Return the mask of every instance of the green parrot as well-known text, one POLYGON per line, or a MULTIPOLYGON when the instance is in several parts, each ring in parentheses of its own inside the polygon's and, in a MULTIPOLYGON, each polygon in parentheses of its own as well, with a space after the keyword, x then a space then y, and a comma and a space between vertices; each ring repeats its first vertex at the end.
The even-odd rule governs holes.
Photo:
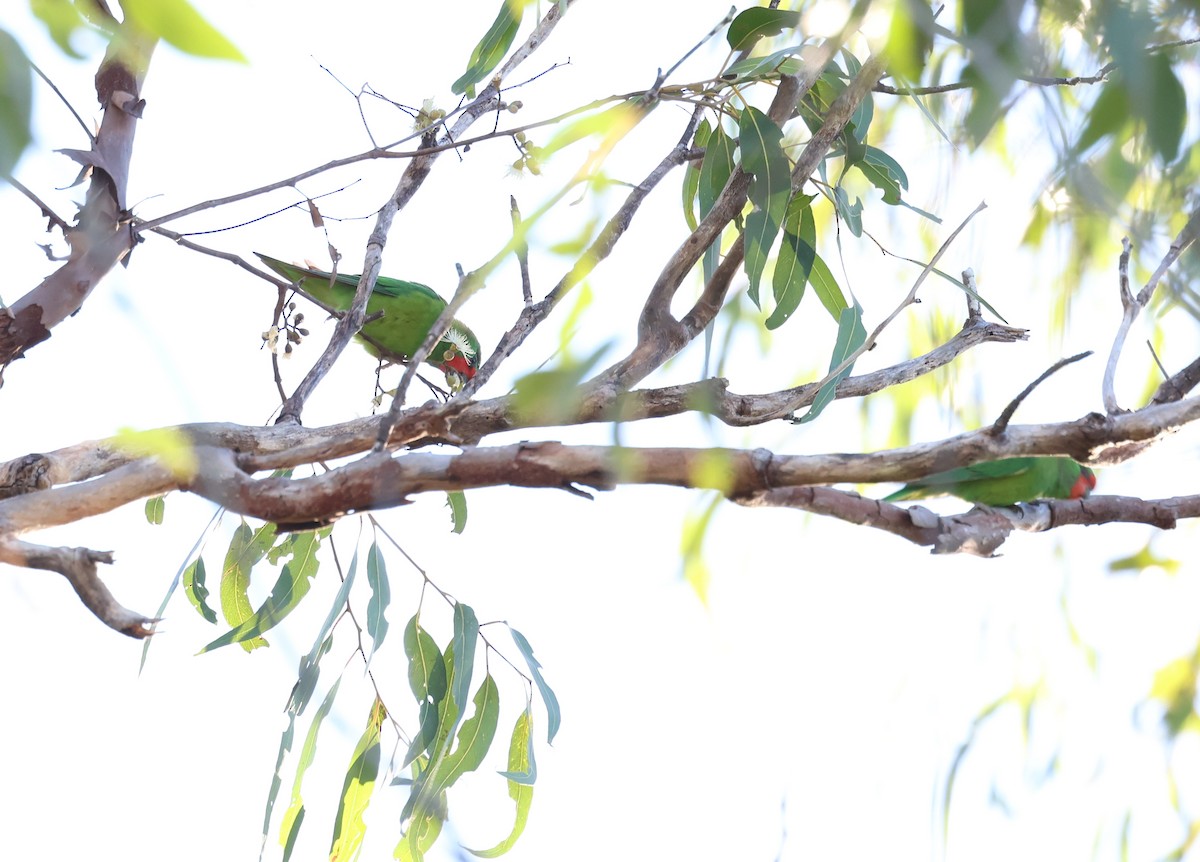
POLYGON ((986 462, 932 474, 908 485, 882 499, 889 501, 920 499, 942 495, 953 495, 967 501, 994 506, 1006 506, 1038 499, 1076 499, 1088 496, 1096 485, 1096 477, 1092 470, 1067 457, 1015 457, 986 462))
MULTIPOLYGON (((369 316, 382 312, 382 317, 365 325, 358 337, 370 355, 394 363, 405 363, 419 347, 447 303, 439 294, 426 285, 379 276, 365 310, 369 316)), ((477 373, 480 357, 479 343, 472 330, 454 319, 426 360, 444 373, 450 390, 457 392, 477 373)), ((266 255, 255 253, 267 266, 293 283, 299 282, 304 292, 334 309, 347 310, 351 305, 360 276, 338 273, 332 280, 329 272, 286 263, 266 255)))

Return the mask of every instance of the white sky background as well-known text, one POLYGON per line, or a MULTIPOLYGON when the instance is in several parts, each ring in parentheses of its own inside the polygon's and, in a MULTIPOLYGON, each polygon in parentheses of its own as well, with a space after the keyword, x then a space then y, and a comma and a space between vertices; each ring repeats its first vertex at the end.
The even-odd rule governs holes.
MULTIPOLYGON (((679 528, 701 497, 667 488, 624 488, 591 502, 551 491, 471 492, 467 533, 451 537, 442 498, 428 497, 379 518, 433 579, 488 620, 505 618, 527 635, 563 705, 563 728, 552 749, 538 744, 539 777, 528 827, 509 859, 935 859, 942 851, 938 803, 950 762, 981 708, 1017 686, 1045 685, 1027 749, 1015 708, 983 727, 958 776, 947 850, 950 859, 1081 859, 1099 836, 1109 859, 1124 811, 1134 805, 1132 859, 1163 855, 1183 837, 1168 801, 1156 708, 1133 711, 1160 666, 1195 646, 1196 570, 1114 578, 1105 565, 1144 546, 1146 530, 1125 526, 1011 538, 1001 559, 936 558, 893 537, 791 512, 721 507, 706 544, 713 582, 707 610, 679 577, 679 528), (1093 673, 1063 620, 1064 600, 1074 627, 1099 658, 1093 673), (1057 753, 1057 774, 1037 784, 1057 753)), ((249 658, 238 647, 192 657, 215 634, 177 593, 139 678, 140 644, 111 633, 85 613, 60 577, 7 567, 0 579, 0 639, 6 708, 0 711, 0 798, 7 858, 253 858, 294 668, 338 587, 332 566, 323 568, 303 606, 249 658)), ((235 3, 211 0, 196 5, 251 58, 248 66, 197 60, 161 46, 151 66, 129 193, 148 218, 276 179, 369 147, 353 101, 319 64, 356 90, 365 81, 399 103, 453 105, 448 89, 495 13, 496 0, 449 5, 352 2, 235 3)), ((265 422, 277 400, 259 334, 268 325, 275 291, 237 268, 150 236, 54 337, 8 370, 0 399, 0 459, 106 436, 122 426, 147 428, 192 421, 265 422)), ((932 232, 912 213, 867 206, 867 225, 894 251, 920 257, 984 198, 989 202, 945 260, 947 272, 974 266, 985 294, 1013 323, 1033 330, 1029 344, 984 346, 953 397, 991 417, 1052 360, 1088 348, 1105 355, 1120 314, 1111 273, 1096 281, 1061 341, 1047 327, 1052 257, 1038 264, 1016 250, 1048 164, 1012 175, 995 161, 954 153, 928 126, 914 124, 909 148, 888 149, 910 173, 912 201, 945 217, 932 232)), ((452 290, 455 263, 476 267, 507 239, 509 193, 530 213, 586 155, 578 146, 548 167, 545 181, 510 174, 517 150, 501 139, 440 160, 416 201, 396 219, 383 272, 452 290)), ((727 2, 650 3, 580 3, 517 78, 571 61, 518 93, 526 123, 604 95, 644 88, 728 11, 727 2)), ((162 528, 146 525, 139 506, 41 536, 43 541, 115 550, 106 581, 125 605, 151 614, 213 508, 175 493, 162 528)), ((646 288, 683 232, 676 175, 653 194, 615 254, 590 279, 597 298, 573 347, 579 356, 620 335, 608 359, 622 354, 646 288)), ((838 403, 813 425, 728 429, 675 418, 621 431, 626 444, 764 446, 788 453, 854 450, 866 445, 858 403, 838 403)), ((296 859, 326 854, 342 776, 371 700, 353 661, 305 782, 307 814, 296 859)), ((832 332, 812 296, 762 359, 748 331, 728 372, 734 392, 761 392, 796 383, 826 365, 832 332)), ((74 165, 51 149, 85 146, 78 128, 45 87, 36 89, 37 141, 17 175, 70 218, 74 165)), ((1194 491, 1194 431, 1101 478, 1100 492, 1161 496, 1194 491)), ((295 210, 235 231, 194 238, 225 250, 323 261, 326 238, 295 210)), ((489 847, 508 833, 512 811, 503 780, 486 770, 451 793, 453 826, 466 846, 489 847)), ((86 118, 93 117, 96 56, 66 62, 18 2, 1 19, 86 118)), ((34 207, 4 186, 0 198, 11 278, 0 292, 10 302, 48 273, 34 207)), ((392 187, 404 163, 362 164, 301 184, 312 197, 362 180, 320 204, 327 217, 369 216, 392 187)), ((915 272, 846 237, 848 276, 872 327, 907 291, 915 272)), ((309 427, 370 412, 374 360, 351 348, 309 403, 309 427)), ((1099 407, 1100 357, 1046 382, 1017 413, 1020 423, 1069 419, 1099 407)), ((389 704, 408 706, 400 639, 421 579, 392 554, 391 640, 374 665, 389 704)), ((675 141, 687 119, 681 108, 663 104, 607 166, 611 176, 636 183, 675 141)), ((511 265, 463 313, 488 351, 519 312, 519 279, 511 265)), ((563 308, 482 393, 494 397, 555 350, 563 308)), ((365 859, 391 858, 398 794, 383 791, 371 803, 365 859)), ((168 226, 203 231, 255 218, 295 199, 283 192, 168 226)), ((358 271, 371 217, 328 224, 346 271, 358 271)), ((595 213, 584 203, 560 209, 537 237, 543 246, 567 238, 595 213)), ((500 752, 522 703, 518 678, 493 660, 501 692, 500 752)), ((1195 809, 1197 751, 1179 750, 1173 760, 1183 804, 1195 809)), ((934 279, 923 290, 918 321, 938 306, 960 318, 962 298, 934 279)), ((701 351, 691 348, 647 384, 684 383, 699 374, 701 351)), ((858 368, 869 371, 907 355, 905 321, 858 368)), ((311 707, 299 725, 268 841, 268 858, 279 858, 275 838, 311 707)), ((329 328, 312 324, 313 335, 285 369, 293 386, 322 347, 329 328)), ((570 262, 535 252, 534 294, 544 295, 570 262)), ((381 141, 407 133, 411 122, 382 104, 370 114, 381 141)), ((506 437, 609 442, 612 430, 601 426, 506 437)), ((1146 375, 1144 355, 1131 346, 1120 393, 1131 404, 1146 375)), ((700 51, 675 80, 699 80, 722 62, 720 45, 700 51)), ((352 647, 345 632, 324 661, 320 697, 352 647)), ((1194 532, 1158 537, 1158 552, 1185 558, 1194 532)), ((206 553, 213 591, 233 517, 206 553)), ((1163 358, 1172 369, 1194 356, 1194 329, 1177 327, 1186 342, 1163 358)), ((959 429, 931 411, 920 423, 931 440, 959 429)), ((620 190, 603 200, 603 218, 619 204, 620 190)), ((347 559, 353 525, 338 530, 347 559)), ((431 859, 453 855, 446 835, 431 859)), ((488 636, 515 658, 497 627, 488 636)), ((425 622, 445 613, 427 601, 425 622)))

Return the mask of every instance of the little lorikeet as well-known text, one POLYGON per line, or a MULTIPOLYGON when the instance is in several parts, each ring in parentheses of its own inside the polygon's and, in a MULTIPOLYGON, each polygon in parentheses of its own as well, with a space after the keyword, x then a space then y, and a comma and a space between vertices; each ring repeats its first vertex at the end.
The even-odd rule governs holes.
POLYGON ((1005 506, 1038 499, 1076 499, 1088 496, 1096 485, 1096 477, 1092 470, 1067 457, 1039 457, 1008 458, 935 473, 907 485, 882 499, 889 501, 920 499, 942 495, 952 495, 967 501, 995 506, 1005 506))
MULTIPOLYGON (((379 276, 366 307, 368 317, 382 312, 381 318, 365 324, 358 337, 370 355, 394 363, 406 363, 419 347, 447 303, 437 292, 423 284, 379 276)), ((347 311, 352 303, 360 276, 338 273, 335 277, 328 272, 287 263, 262 254, 256 254, 267 266, 288 280, 299 284, 303 292, 335 309, 347 311)), ((451 390, 457 392, 478 370, 480 358, 479 344, 472 330, 454 319, 426 360, 444 373, 451 390)))

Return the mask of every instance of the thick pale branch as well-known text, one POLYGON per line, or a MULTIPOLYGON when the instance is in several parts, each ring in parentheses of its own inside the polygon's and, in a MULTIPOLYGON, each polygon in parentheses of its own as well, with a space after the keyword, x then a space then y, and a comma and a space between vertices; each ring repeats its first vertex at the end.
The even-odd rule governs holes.
POLYGON ((23 355, 26 350, 50 337, 50 330, 80 309, 95 286, 132 248, 135 240, 130 229, 125 197, 135 130, 145 104, 139 95, 155 43, 129 27, 120 27, 96 76, 97 97, 104 110, 101 126, 89 150, 63 150, 91 173, 91 182, 76 227, 66 232, 72 250, 66 263, 6 309, 0 309, 0 367, 23 355))
POLYGON ((65 576, 83 603, 97 618, 115 630, 134 638, 144 638, 153 634, 155 624, 159 621, 129 610, 118 603, 98 576, 97 563, 113 563, 112 553, 81 548, 48 547, 0 537, 0 561, 16 566, 57 572, 65 576))

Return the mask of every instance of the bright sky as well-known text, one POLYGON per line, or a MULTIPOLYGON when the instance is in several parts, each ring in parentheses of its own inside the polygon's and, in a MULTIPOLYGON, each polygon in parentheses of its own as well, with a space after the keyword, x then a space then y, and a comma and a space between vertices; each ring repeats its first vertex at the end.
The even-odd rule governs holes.
MULTIPOLYGON (((720 508, 708 538, 711 596, 705 608, 679 576, 680 527, 706 498, 665 488, 625 488, 590 501, 547 491, 475 491, 465 535, 452 537, 442 499, 429 497, 379 519, 437 584, 490 620, 506 619, 528 636, 563 707, 563 729, 549 750, 539 709, 538 781, 528 828, 511 860, 697 859, 1057 859, 1114 856, 1123 813, 1133 806, 1132 858, 1159 857, 1183 838, 1166 786, 1157 708, 1140 707, 1157 668, 1194 647, 1199 588, 1194 564, 1118 578, 1106 565, 1145 546, 1147 530, 1125 526, 1011 538, 1001 559, 937 558, 892 537, 792 512, 720 508), (948 771, 976 716, 998 697, 1037 686, 1042 694, 1026 741, 1018 708, 1006 707, 980 728, 957 776, 947 844, 939 817, 948 771)), ((193 657, 216 633, 176 594, 139 678, 140 645, 102 628, 56 575, 6 568, 0 578, 0 647, 8 706, 0 715, 0 797, 10 858, 253 858, 294 670, 339 585, 327 564, 302 607, 250 657, 235 647, 193 657)), ((354 101, 322 66, 354 91, 366 82, 398 103, 452 105, 449 88, 496 9, 494 0, 449 6, 367 2, 240 3, 208 0, 196 5, 251 58, 249 66, 199 61, 161 46, 152 63, 129 193, 148 218, 261 184, 369 147, 354 101)), ((50 339, 8 370, 0 401, 0 460, 137 428, 196 421, 266 422, 276 402, 268 358, 259 346, 276 294, 241 270, 151 236, 50 339)), ((1056 263, 1018 256, 1018 242, 1049 165, 1025 162, 1020 173, 952 149, 926 126, 914 124, 907 147, 893 153, 910 173, 912 202, 945 217, 941 229, 868 205, 868 225, 896 251, 920 257, 982 200, 989 203, 948 258, 947 271, 975 268, 985 294, 1031 342, 980 349, 951 396, 990 417, 1055 358, 1089 348, 1104 356, 1120 315, 1111 276, 1095 281, 1061 341, 1049 328, 1045 299, 1056 263)), ((518 78, 570 61, 518 93, 527 122, 605 95, 645 88, 728 11, 728 2, 658 3, 581 2, 518 78)), ((539 181, 509 172, 517 150, 502 140, 442 159, 418 198, 396 221, 383 271, 451 291, 456 261, 470 270, 506 240, 510 193, 530 213, 585 156, 572 150, 539 181)), ((213 509, 178 493, 167 500, 165 526, 147 526, 138 506, 37 538, 116 551, 105 580, 125 605, 151 614, 213 509)), ((572 347, 580 355, 630 329, 641 295, 683 230, 676 176, 649 201, 628 238, 590 281, 597 299, 572 347)), ((685 417, 623 430, 623 443, 653 445, 717 442, 797 453, 852 450, 883 438, 889 418, 874 414, 868 435, 859 403, 837 403, 814 425, 711 429, 685 417)), ((351 662, 304 787, 308 813, 296 859, 326 853, 342 775, 371 703, 360 663, 351 662)), ((809 300, 763 359, 748 334, 728 372, 735 392, 760 392, 795 383, 826 365, 831 334, 809 300)), ((346 271, 356 271, 374 211, 403 166, 363 164, 301 184, 321 205, 346 271)), ((451 793, 452 828, 429 858, 455 858, 451 839, 482 849, 507 835, 513 813, 497 760, 451 793)), ((77 125, 44 86, 37 89, 37 144, 17 174, 70 218, 72 164, 51 150, 85 145, 77 125)), ((326 238, 296 209, 234 231, 193 238, 225 250, 324 261, 326 238)), ((18 3, 1 19, 85 117, 94 117, 95 44, 81 63, 66 62, 18 3)), ((12 301, 49 272, 31 204, 0 187, 11 278, 0 294, 12 301)), ((313 426, 369 413, 374 361, 352 348, 311 401, 304 421, 313 426)), ((1099 406, 1100 357, 1046 383, 1017 414, 1020 423, 1071 419, 1099 406)), ((900 299, 915 273, 846 238, 848 279, 874 324, 900 299)), ((1104 471, 1099 491, 1154 496, 1188 492, 1171 466, 1196 455, 1194 431, 1145 456, 1145 469, 1104 471)), ((419 593, 420 576, 392 553, 391 641, 372 667, 398 707, 409 699, 399 638, 419 593)), ((677 139, 685 114, 667 104, 608 166, 612 177, 637 182, 677 139)), ((519 280, 510 266, 463 313, 488 350, 519 312, 519 280)), ((391 858, 400 794, 383 790, 371 803, 364 859, 391 858)), ((494 397, 556 349, 563 310, 482 393, 494 397)), ((296 200, 282 193, 169 226, 199 232, 254 219, 296 200)), ((549 246, 617 205, 619 188, 595 212, 589 202, 561 208, 537 239, 549 246)), ((1170 761, 1184 809, 1196 810, 1198 751, 1179 745, 1170 761)), ((504 739, 524 702, 519 678, 495 659, 504 739)), ((532 439, 610 442, 610 428, 515 433, 487 443, 532 439)), ((937 308, 957 320, 963 309, 952 288, 930 283, 915 320, 937 308)), ((533 256, 534 293, 545 294, 569 263, 549 253, 533 256)), ((699 374, 701 352, 691 349, 648 383, 687 382, 699 374)), ((860 367, 869 371, 906 355, 906 321, 860 367)), ((386 105, 370 106, 380 141, 400 137, 412 124, 386 105)), ((266 852, 278 860, 277 833, 307 719, 301 720, 266 852)), ((294 386, 329 332, 312 325, 313 336, 286 370, 294 386)), ((1147 375, 1142 354, 1127 360, 1122 392, 1131 404, 1147 375)), ((724 53, 704 48, 678 76, 697 80, 718 66, 724 53)), ((345 632, 323 663, 321 695, 352 648, 345 632)), ((213 587, 234 518, 228 517, 206 553, 213 587)), ((1185 556, 1192 531, 1156 537, 1158 554, 1185 556)), ((959 429, 931 409, 920 424, 930 440, 959 429)), ((425 619, 444 643, 445 608, 427 601, 425 619)), ((339 552, 348 559, 355 526, 339 528, 339 552)), ((515 660, 498 626, 484 632, 515 660)))

